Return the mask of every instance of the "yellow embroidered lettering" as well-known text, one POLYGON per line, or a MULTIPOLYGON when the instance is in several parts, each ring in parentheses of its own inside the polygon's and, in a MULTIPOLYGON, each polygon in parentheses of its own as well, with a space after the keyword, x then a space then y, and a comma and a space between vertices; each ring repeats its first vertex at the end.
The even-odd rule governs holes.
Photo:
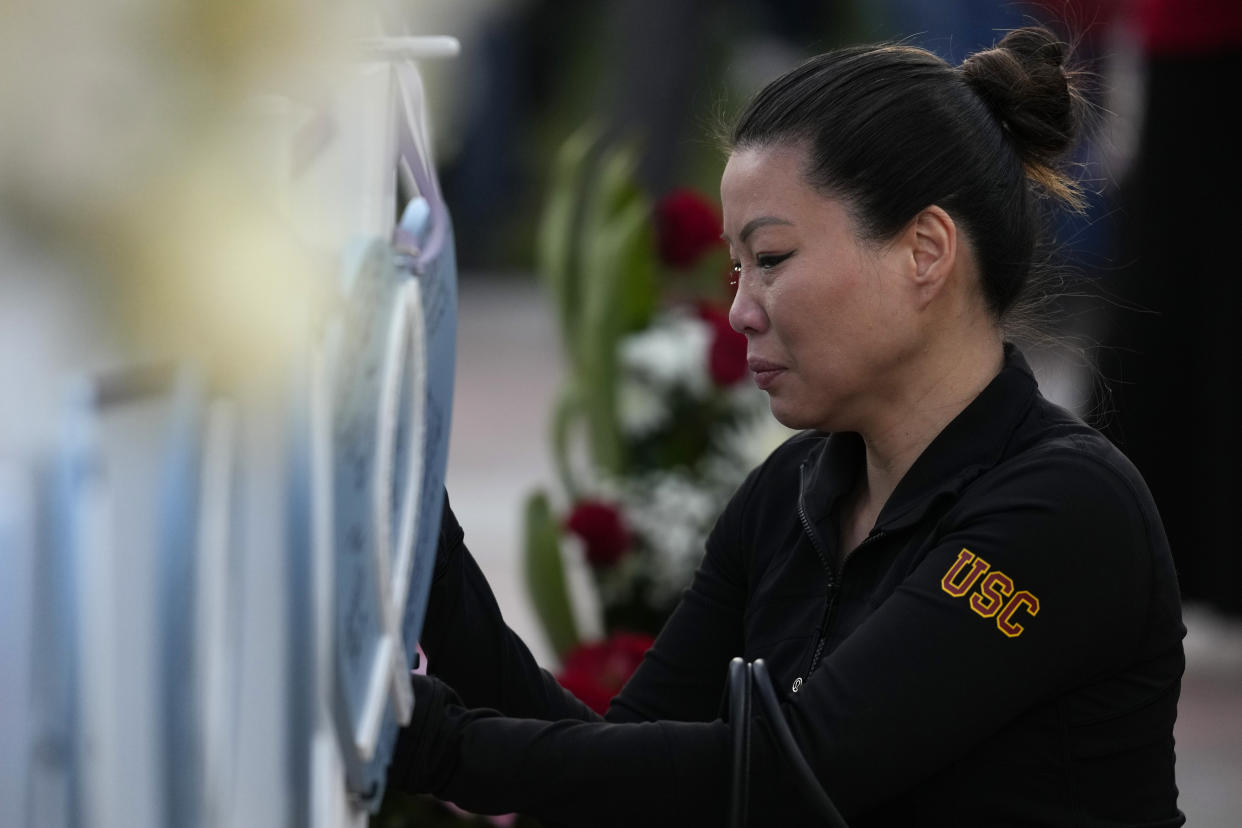
POLYGON ((1013 580, 1001 571, 993 571, 984 580, 978 592, 970 597, 970 606, 980 617, 991 618, 1005 605, 1006 600, 1013 592, 1013 580))
POLYGON ((989 566, 987 562, 978 558, 964 547, 959 554, 955 562, 941 580, 941 588, 948 594, 954 597, 962 597, 968 593, 982 574, 988 570, 989 566), (970 564, 970 568, 964 578, 959 577, 966 564, 970 564))
POLYGON ((1002 571, 991 570, 990 563, 963 547, 957 557, 941 580, 940 586, 945 593, 955 598, 968 597, 968 604, 973 612, 985 619, 995 618, 996 627, 1009 638, 1017 638, 1026 627, 1015 620, 1016 613, 1024 610, 1029 618, 1036 616, 1040 608, 1039 598, 1027 590, 1015 591, 1014 581, 1002 571))
POLYGON ((997 627, 1007 636, 1014 639, 1024 631, 1024 626, 1016 623, 1012 620, 1015 613, 1024 606, 1029 616, 1033 617, 1038 614, 1040 607, 1038 598, 1028 591, 1022 590, 1013 595, 1009 602, 996 619, 997 627))

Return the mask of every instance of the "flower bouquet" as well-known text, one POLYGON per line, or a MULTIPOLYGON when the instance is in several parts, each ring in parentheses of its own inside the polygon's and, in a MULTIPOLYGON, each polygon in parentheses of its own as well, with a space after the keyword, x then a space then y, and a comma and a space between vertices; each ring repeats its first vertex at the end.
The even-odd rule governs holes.
POLYGON ((549 199, 539 229, 538 270, 555 307, 569 373, 552 415, 552 448, 560 490, 532 492, 525 511, 525 569, 532 601, 550 642, 563 663, 562 683, 600 712, 630 674, 690 582, 715 519, 747 472, 790 433, 770 417, 766 396, 748 381, 745 338, 729 326, 730 268, 717 207, 693 190, 677 190, 654 202, 634 181, 635 147, 605 147, 588 131, 573 136, 558 154, 549 199), (586 589, 569 590, 566 570, 588 572, 586 589), (584 641, 580 626, 602 631, 602 640, 584 641), (585 613, 596 615, 592 625, 578 623, 585 613))

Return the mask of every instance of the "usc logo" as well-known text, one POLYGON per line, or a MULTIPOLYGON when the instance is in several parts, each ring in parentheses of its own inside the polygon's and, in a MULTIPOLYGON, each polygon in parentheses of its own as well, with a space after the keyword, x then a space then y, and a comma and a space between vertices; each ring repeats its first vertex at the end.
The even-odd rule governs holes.
POLYGON ((995 623, 1002 633, 1011 638, 1019 636, 1025 628, 1013 619, 1020 609, 1032 617, 1038 614, 1040 606, 1039 599, 1027 590, 1014 591, 1014 582, 1009 576, 999 570, 989 572, 990 564, 963 547, 954 563, 941 580, 941 589, 952 597, 958 598, 966 596, 982 578, 978 591, 969 596, 969 605, 975 613, 984 618, 995 618, 995 623))

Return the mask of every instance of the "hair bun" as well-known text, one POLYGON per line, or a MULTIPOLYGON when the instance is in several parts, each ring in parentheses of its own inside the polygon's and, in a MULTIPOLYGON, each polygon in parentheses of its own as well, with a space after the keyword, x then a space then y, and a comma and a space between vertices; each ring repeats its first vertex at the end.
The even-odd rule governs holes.
POLYGON ((1084 109, 1082 93, 1075 85, 1078 76, 1065 67, 1070 48, 1047 28, 1025 27, 1010 31, 995 47, 972 54, 960 66, 963 76, 1007 132, 1027 167, 1028 175, 1042 184, 1054 194, 1072 204, 1079 200, 1073 184, 1056 171, 1056 164, 1073 145, 1081 125, 1084 109))

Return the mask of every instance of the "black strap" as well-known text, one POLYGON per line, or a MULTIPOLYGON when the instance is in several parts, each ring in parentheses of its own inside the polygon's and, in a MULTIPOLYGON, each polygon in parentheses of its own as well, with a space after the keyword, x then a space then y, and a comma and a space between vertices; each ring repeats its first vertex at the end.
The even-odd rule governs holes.
POLYGON ((728 683, 730 722, 733 732, 733 777, 730 828, 742 828, 747 822, 752 702, 752 686, 757 686, 761 706, 770 722, 780 748, 794 773, 795 780, 826 824, 835 828, 848 828, 803 755, 782 712, 765 663, 759 658, 749 665, 741 658, 735 658, 730 662, 728 683))
POLYGON ((730 719, 733 741, 733 780, 730 824, 731 828, 742 828, 746 825, 748 806, 749 766, 751 710, 750 700, 751 688, 751 666, 738 656, 731 660, 729 667, 728 686, 730 719))

